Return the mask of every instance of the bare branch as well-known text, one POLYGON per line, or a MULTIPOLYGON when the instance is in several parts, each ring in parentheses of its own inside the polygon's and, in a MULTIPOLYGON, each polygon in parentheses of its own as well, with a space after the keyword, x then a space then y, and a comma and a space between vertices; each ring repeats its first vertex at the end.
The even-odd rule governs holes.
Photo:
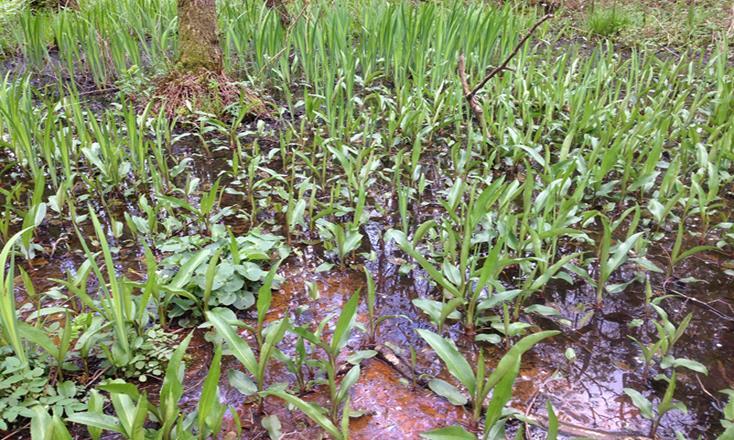
MULTIPOLYGON (((468 86, 464 87, 464 91, 465 97, 471 106, 476 94, 485 86, 487 82, 500 73, 506 70, 511 70, 508 66, 510 62, 519 52, 525 43, 536 30, 546 21, 554 16, 553 13, 547 13, 536 22, 519 42, 513 50, 501 64, 490 71, 485 78, 476 85, 473 89, 469 91, 468 86)), ((462 70, 464 59, 463 54, 459 58, 460 70, 462 70)), ((465 73, 462 82, 466 80, 465 73)))
POLYGON ((462 86, 464 94, 472 111, 473 111, 478 120, 483 121, 483 111, 481 107, 476 100, 473 95, 470 99, 471 90, 468 81, 466 73, 465 64, 465 58, 463 54, 459 55, 458 68, 458 73, 462 86))

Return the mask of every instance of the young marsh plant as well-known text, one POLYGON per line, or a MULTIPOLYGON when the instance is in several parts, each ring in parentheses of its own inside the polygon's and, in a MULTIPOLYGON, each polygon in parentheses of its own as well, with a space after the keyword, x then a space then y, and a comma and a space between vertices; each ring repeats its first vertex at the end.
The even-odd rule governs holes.
MULTIPOLYGON (((560 334, 558 331, 546 331, 533 334, 520 339, 501 359, 494 370, 488 376, 483 352, 480 348, 476 362, 476 368, 472 368, 469 362, 458 350, 453 342, 427 330, 419 329, 418 333, 431 347, 442 361, 449 373, 457 379, 469 395, 468 400, 472 407, 472 418, 475 424, 480 420, 485 400, 492 391, 492 397, 486 411, 485 418, 485 433, 483 438, 487 439, 489 433, 492 428, 503 416, 502 410, 512 396, 512 386, 519 371, 522 355, 542 340, 560 334)), ((461 399, 462 393, 447 382, 441 381, 441 387, 432 387, 433 391, 441 390, 443 396, 454 402, 466 402, 466 398, 461 399)))
POLYGON ((328 316, 319 326, 319 330, 314 333, 302 327, 295 327, 293 331, 314 346, 323 350, 327 358, 319 361, 321 367, 326 373, 326 384, 329 390, 330 408, 324 411, 316 405, 303 400, 282 390, 269 390, 264 393, 281 399, 296 407, 324 429, 328 434, 336 439, 343 440, 348 439, 349 419, 351 414, 349 390, 359 380, 360 366, 355 364, 345 375, 341 382, 337 383, 338 363, 338 357, 350 338, 351 332, 354 326, 356 313, 359 302, 359 291, 351 296, 342 309, 335 326, 330 341, 325 340, 321 334, 328 321, 328 316), (340 408, 342 413, 339 420, 339 412, 340 408))

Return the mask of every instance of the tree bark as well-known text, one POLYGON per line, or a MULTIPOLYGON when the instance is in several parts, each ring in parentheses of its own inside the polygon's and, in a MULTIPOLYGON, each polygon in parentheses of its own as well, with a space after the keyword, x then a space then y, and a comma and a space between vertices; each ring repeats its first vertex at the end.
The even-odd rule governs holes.
POLYGON ((64 8, 70 8, 74 9, 78 8, 77 0, 32 0, 28 3, 32 11, 33 10, 42 10, 47 9, 60 10, 64 8))
POLYGON ((179 34, 179 54, 178 67, 183 70, 193 71, 204 69, 209 71, 220 72, 222 68, 222 58, 217 29, 217 17, 216 0, 178 0, 179 34))
POLYGON ((282 26, 286 29, 290 24, 290 17, 286 8, 284 0, 266 0, 266 5, 277 13, 282 26))

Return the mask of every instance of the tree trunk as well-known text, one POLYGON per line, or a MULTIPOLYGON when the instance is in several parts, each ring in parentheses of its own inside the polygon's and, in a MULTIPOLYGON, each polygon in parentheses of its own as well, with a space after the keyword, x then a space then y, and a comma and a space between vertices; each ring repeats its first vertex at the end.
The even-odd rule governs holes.
POLYGON ((64 8, 70 8, 74 9, 78 8, 77 0, 32 0, 28 3, 32 11, 33 10, 42 10, 47 9, 60 10, 64 8))
POLYGON ((178 0, 179 34, 179 49, 180 57, 178 61, 178 67, 183 70, 193 71, 204 69, 210 71, 218 72, 222 70, 222 57, 217 30, 217 17, 216 0, 178 0))
POLYGON ((277 13, 282 26, 286 29, 290 24, 290 17, 287 10, 284 0, 266 0, 266 5, 277 13))

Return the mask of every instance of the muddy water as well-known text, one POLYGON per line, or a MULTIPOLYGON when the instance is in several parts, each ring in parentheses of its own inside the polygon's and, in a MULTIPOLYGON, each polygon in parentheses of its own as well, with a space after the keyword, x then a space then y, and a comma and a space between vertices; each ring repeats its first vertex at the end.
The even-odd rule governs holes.
MULTIPOLYGON (((654 338, 656 329, 649 325, 634 330, 627 325, 633 319, 645 319, 650 312, 644 307, 642 287, 633 285, 623 294, 608 296, 601 311, 584 321, 588 308, 579 307, 594 303, 594 290, 585 285, 551 284, 540 302, 555 306, 573 326, 564 329, 564 335, 538 346, 525 356, 522 370, 515 387, 514 408, 544 421, 546 400, 552 401, 566 435, 594 438, 645 437, 650 425, 623 394, 624 387, 633 387, 649 397, 663 395, 663 384, 643 378, 639 350, 628 337, 654 338), (571 365, 562 354, 568 346, 575 350, 578 359, 571 365)), ((451 405, 422 386, 412 387, 408 347, 415 347, 418 357, 416 374, 437 375, 452 381, 435 357, 415 333, 415 328, 432 328, 410 302, 414 298, 435 293, 419 273, 408 277, 400 275, 388 249, 378 248, 378 260, 367 264, 378 282, 378 315, 402 315, 406 317, 389 320, 381 327, 378 340, 394 357, 387 359, 373 359, 364 363, 361 377, 352 394, 353 407, 364 414, 354 419, 350 427, 352 438, 365 439, 374 437, 411 439, 428 429, 459 423, 469 425, 466 409, 451 405)), ((676 397, 688 406, 689 413, 672 412, 664 417, 659 434, 662 438, 674 438, 675 432, 682 432, 689 438, 713 438, 719 430, 720 407, 718 390, 734 385, 734 324, 720 315, 732 316, 734 284, 717 266, 705 259, 689 261, 679 272, 708 281, 694 284, 670 283, 665 288, 683 295, 666 300, 663 304, 676 324, 688 313, 694 311, 694 319, 673 353, 678 357, 687 357, 702 362, 711 371, 707 377, 681 371, 676 397)), ((361 272, 347 270, 316 274, 312 264, 297 261, 285 266, 282 273, 286 281, 276 293, 268 320, 289 317, 295 324, 315 326, 323 319, 337 314, 348 297, 365 284, 361 272), (308 283, 316 283, 319 294, 316 300, 309 295, 308 283)), ((191 345, 185 387, 184 408, 194 409, 210 362, 212 347, 199 332, 191 345)), ((220 386, 220 400, 236 409, 245 429, 244 438, 266 438, 259 422, 262 416, 257 407, 231 387, 223 376, 220 386)), ((277 399, 267 399, 264 413, 278 415, 289 438, 315 439, 320 429, 297 411, 288 411, 277 399)), ((39 292, 51 286, 50 278, 62 278, 65 272, 74 270, 83 259, 78 255, 69 254, 35 262, 30 271, 39 292)), ((295 385, 295 377, 276 362, 269 370, 267 382, 295 385)), ((457 328, 450 328, 450 332, 467 355, 475 350, 457 328)), ((326 390, 316 387, 303 398, 326 404, 326 390)), ((366 348, 367 340, 358 332, 347 347, 350 351, 366 348)), ((221 370, 242 369, 234 358, 226 356, 221 370)), ((536 319, 535 324, 546 329, 559 327, 555 321, 536 319)), ((529 426, 530 438, 544 438, 543 429, 529 426)), ((293 338, 286 338, 280 348, 287 353, 292 349, 293 338)), ((362 305, 357 320, 366 326, 366 312, 362 305)), ((487 360, 491 368, 501 355, 501 350, 493 350, 496 356, 487 360)), ((662 280, 656 280, 656 294, 662 294, 662 280)), ((121 268, 132 278, 135 268, 121 268)), ((126 261, 136 262, 134 252, 130 252, 126 261)), ((153 396, 158 393, 154 386, 148 389, 153 396)))
MULTIPOLYGON (((363 362, 360 379, 353 389, 351 404, 358 417, 353 418, 350 428, 350 438, 369 439, 379 436, 386 438, 418 438, 419 433, 447 425, 470 422, 465 408, 453 406, 421 385, 413 385, 408 371, 409 365, 394 355, 389 361, 375 358, 363 362)), ((364 276, 360 273, 351 271, 316 274, 302 267, 286 266, 283 271, 285 281, 274 295, 271 311, 266 319, 270 321, 287 317, 296 325, 316 324, 326 318, 337 316, 343 304, 356 289, 364 288, 364 276), (315 300, 308 292, 310 282, 318 286, 319 297, 315 300)), ((207 372, 212 348, 204 339, 202 334, 197 334, 189 350, 192 356, 186 377, 187 389, 182 404, 194 408, 199 395, 199 388, 207 372)), ((259 423, 262 416, 253 402, 238 394, 223 377, 220 383, 220 399, 237 409, 248 435, 263 435, 259 423)), ((289 411, 276 399, 266 399, 265 414, 277 414, 283 426, 283 432, 290 432, 289 437, 311 439, 319 432, 312 422, 299 413, 289 411)), ((268 372, 267 383, 286 383, 295 387, 295 377, 275 361, 268 372)), ((318 386, 302 396, 305 400, 327 405, 329 392, 322 386, 318 386)), ((368 347, 363 333, 355 332, 344 352, 368 347)), ((243 370, 232 357, 225 357, 223 371, 233 368, 243 370)), ((281 345, 283 352, 291 353, 294 341, 287 337, 281 345)), ((356 320, 363 325, 367 324, 366 310, 361 306, 356 320)), ((402 334, 399 325, 387 325, 388 334, 402 334)), ((409 337, 402 336, 393 339, 414 344, 414 335, 406 333, 409 337)), ((331 333, 327 325, 326 338, 331 333)), ((231 419, 227 425, 232 430, 231 419)), ((393 347, 397 350, 397 342, 393 347)))
MULTIPOLYGON (((624 387, 634 388, 655 401, 663 394, 664 384, 650 380, 656 372, 643 377, 639 350, 628 335, 648 341, 656 335, 652 324, 630 329, 629 321, 649 318, 642 285, 633 284, 622 294, 607 296, 602 309, 586 320, 596 292, 586 284, 551 283, 535 301, 555 307, 571 325, 563 326, 555 319, 533 318, 532 323, 543 329, 562 328, 563 335, 538 345, 525 356, 512 403, 514 408, 538 420, 541 427, 527 426, 529 438, 544 438, 545 403, 551 400, 565 435, 592 438, 644 437, 651 426, 623 394, 624 387), (578 359, 570 364, 563 355, 568 346, 574 349, 578 359)), ((352 407, 362 415, 351 420, 351 437, 364 440, 372 437, 416 439, 426 430, 458 423, 470 427, 467 409, 453 406, 427 389, 422 378, 436 375, 453 382, 438 360, 416 334, 415 328, 432 328, 423 315, 411 305, 411 299, 437 294, 419 270, 405 276, 398 273, 401 254, 380 239, 385 227, 375 222, 364 226, 365 240, 377 258, 365 263, 377 283, 377 314, 401 316, 384 322, 374 347, 360 331, 349 342, 346 352, 376 347, 381 354, 362 363, 362 374, 352 393, 352 407), (417 354, 416 371, 412 371, 409 348, 414 347, 417 354)), ((664 417, 658 434, 662 438, 674 438, 677 431, 691 438, 713 438, 719 430, 720 406, 718 390, 734 385, 734 323, 731 319, 734 302, 734 280, 723 272, 721 261, 709 255, 690 259, 675 271, 681 275, 707 281, 691 283, 653 278, 655 295, 676 293, 662 303, 675 324, 694 311, 690 327, 675 348, 674 355, 699 360, 711 371, 707 377, 681 371, 676 397, 688 406, 688 413, 672 412, 664 417)), ((327 336, 343 304, 357 289, 365 290, 364 275, 356 268, 315 272, 323 260, 318 249, 303 249, 287 261, 280 273, 284 280, 274 295, 268 321, 287 317, 296 324, 316 327, 324 318, 332 318, 326 329, 327 336)), ((199 329, 189 349, 183 408, 195 409, 213 350, 199 329)), ((235 409, 244 429, 243 438, 268 438, 260 424, 263 414, 255 404, 228 384, 225 372, 220 383, 220 400, 235 409)), ((76 251, 36 261, 29 271, 39 292, 51 286, 50 278, 61 278, 66 271, 74 271, 84 258, 76 251)), ((277 414, 289 438, 316 439, 320 430, 298 411, 289 411, 280 400, 269 398, 264 405, 264 414, 277 414)), ((294 388, 297 379, 276 361, 268 371, 267 383, 285 383, 294 388)), ((132 277, 141 270, 138 252, 125 247, 120 270, 132 277)), ((447 330, 470 359, 477 350, 456 325, 447 330)), ((326 405, 328 391, 317 385, 301 396, 305 399, 326 405)), ((491 369, 502 355, 502 349, 485 347, 489 354, 487 362, 491 369)), ((242 368, 232 356, 224 356, 222 371, 242 368)), ((294 339, 287 336, 279 348, 292 354, 294 339)), ((367 326, 366 308, 363 303, 358 311, 358 323, 367 326)), ((614 281, 619 282, 634 275, 623 270, 614 281)), ((146 385, 153 398, 158 393, 155 384, 146 385)), ((225 424, 226 430, 234 430, 231 416, 225 424)), ((252 336, 243 333, 243 337, 253 344, 252 336)), ((307 379, 319 379, 313 371, 307 379)))
MULTIPOLYGON (((650 310, 644 306, 642 286, 633 284, 622 294, 608 295, 602 309, 586 320, 590 304, 595 303, 594 290, 586 285, 550 284, 539 301, 558 308, 564 318, 572 323, 570 328, 560 326, 556 321, 536 319, 533 323, 544 329, 561 328, 564 334, 538 346, 526 355, 516 386, 512 406, 545 424, 545 403, 550 399, 561 422, 561 431, 568 436, 596 438, 643 437, 649 432, 649 423, 622 393, 625 387, 636 388, 655 402, 663 393, 665 384, 649 379, 657 373, 653 370, 644 379, 639 350, 629 336, 648 340, 656 335, 652 324, 630 329, 630 321, 650 317, 650 310), (576 352, 577 360, 571 364, 563 355, 568 346, 576 352)), ((431 327, 410 302, 414 298, 434 293, 418 270, 411 276, 399 276, 395 250, 378 240, 380 227, 373 224, 365 227, 377 259, 366 264, 377 280, 378 315, 399 315, 403 317, 385 321, 379 332, 378 345, 384 348, 381 358, 364 362, 362 375, 353 392, 354 406, 366 414, 353 420, 351 427, 354 438, 366 438, 378 435, 394 438, 414 438, 427 429, 459 423, 469 426, 465 408, 454 407, 422 386, 413 387, 409 347, 417 349, 416 376, 435 375, 453 381, 435 357, 416 334, 414 329, 431 327)), ((662 302, 674 323, 680 322, 687 313, 694 312, 694 319, 674 350, 674 356, 699 360, 710 370, 709 376, 700 376, 681 369, 676 397, 688 406, 688 413, 671 412, 663 418, 658 436, 672 439, 678 431, 689 437, 712 438, 719 429, 720 408, 716 391, 732 385, 734 346, 734 324, 722 316, 731 316, 733 280, 707 259, 692 259, 679 269, 680 273, 710 281, 704 284, 666 283, 667 294, 674 290, 712 305, 708 306, 677 296, 662 302)), ((361 272, 339 271, 317 274, 313 270, 319 261, 300 261, 284 268, 285 282, 275 297, 269 320, 287 316, 297 323, 315 325, 327 316, 335 316, 350 294, 364 285, 361 272), (311 298, 308 293, 310 283, 317 283, 319 299, 311 298)), ((457 327, 448 330, 470 359, 475 350, 457 327)), ((284 369, 276 367, 270 381, 294 383, 284 369)), ((489 346, 488 366, 493 367, 503 352, 489 346)), ((359 335, 350 341, 349 350, 364 348, 367 341, 359 335)), ((544 438, 543 429, 531 425, 527 427, 529 437, 544 438)), ((308 398, 325 402, 324 390, 316 389, 308 398)), ((365 311, 360 308, 358 320, 366 324, 365 311)), ((632 273, 623 272, 619 278, 631 277, 632 273)), ((664 294, 659 286, 654 294, 664 294)), ((663 279, 653 282, 661 287, 663 279)), ((302 435, 311 433, 309 427, 302 435)))

